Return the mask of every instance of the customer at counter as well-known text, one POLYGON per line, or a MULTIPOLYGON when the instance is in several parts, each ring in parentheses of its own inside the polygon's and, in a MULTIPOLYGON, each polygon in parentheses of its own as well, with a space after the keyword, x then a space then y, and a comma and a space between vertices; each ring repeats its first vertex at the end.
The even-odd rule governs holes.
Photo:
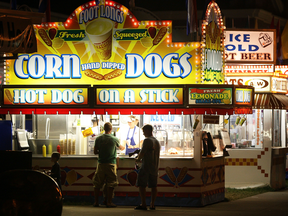
POLYGON ((133 152, 141 147, 142 144, 145 137, 144 137, 142 133, 140 133, 140 129, 137 125, 139 121, 139 120, 136 116, 130 115, 132 116, 129 116, 127 121, 128 127, 121 128, 121 130, 119 134, 119 138, 123 144, 125 144, 126 147, 125 154, 126 155, 133 152))
POLYGON ((112 203, 112 197, 114 189, 118 184, 117 174, 116 169, 117 169, 116 164, 116 150, 117 146, 120 150, 124 150, 124 147, 120 144, 118 139, 111 134, 112 130, 112 123, 108 122, 104 124, 104 129, 105 133, 97 137, 95 141, 94 153, 99 155, 98 159, 98 163, 96 171, 93 177, 93 181, 95 201, 93 205, 95 207, 99 207, 99 198, 100 190, 106 182, 108 189, 107 196, 107 200, 106 207, 116 207, 116 205, 112 203))
POLYGON ((157 185, 158 175, 159 163, 160 151, 161 147, 158 140, 153 136, 153 126, 148 124, 143 126, 142 130, 145 137, 142 148, 137 158, 136 162, 142 162, 142 164, 138 174, 136 185, 139 187, 139 191, 141 199, 141 204, 134 209, 137 210, 147 210, 146 201, 146 189, 147 183, 149 188, 151 188, 151 195, 150 210, 155 210, 155 200, 157 196, 157 185))

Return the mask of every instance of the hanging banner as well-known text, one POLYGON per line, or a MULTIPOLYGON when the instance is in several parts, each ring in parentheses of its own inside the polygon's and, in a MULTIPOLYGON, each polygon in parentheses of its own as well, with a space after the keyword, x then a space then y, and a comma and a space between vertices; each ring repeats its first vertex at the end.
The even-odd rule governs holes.
POLYGON ((48 87, 46 88, 28 87, 30 88, 4 87, 3 90, 3 96, 2 94, 3 102, 3 106, 23 106, 36 105, 45 106, 49 105, 56 106, 62 105, 61 106, 69 105, 69 107, 72 105, 78 106, 81 105, 88 105, 88 87, 82 87, 80 86, 76 88, 74 85, 74 87, 52 88, 48 87))
POLYGON ((34 26, 36 34, 38 49, 37 53, 19 55, 17 60, 7 61, 6 85, 38 85, 47 84, 56 85, 69 84, 112 85, 145 84, 150 85, 157 84, 173 84, 200 83, 200 63, 201 51, 199 42, 185 43, 172 43, 172 21, 138 21, 134 15, 124 6, 116 2, 100 0, 98 6, 95 1, 88 2, 75 9, 65 22, 52 22, 34 26))
POLYGON ((154 105, 183 105, 183 88, 97 88, 96 91, 97 98, 96 99, 96 105, 154 105))
POLYGON ((265 63, 276 64, 276 40, 275 42, 276 34, 276 29, 262 30, 254 30, 244 31, 240 29, 235 29, 231 30, 224 30, 225 38, 225 55, 226 63, 237 63, 235 62, 242 63, 265 63))

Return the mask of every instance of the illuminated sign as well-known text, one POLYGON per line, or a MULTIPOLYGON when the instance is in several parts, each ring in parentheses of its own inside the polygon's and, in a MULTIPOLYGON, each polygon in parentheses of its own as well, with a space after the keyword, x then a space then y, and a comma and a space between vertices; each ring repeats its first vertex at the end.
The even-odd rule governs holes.
POLYGON ((124 88, 97 88, 96 91, 97 98, 96 99, 96 104, 99 105, 183 105, 183 88, 124 88))
POLYGON ((287 93, 287 79, 281 78, 272 77, 271 79, 272 79, 271 91, 274 93, 287 93))
POLYGON ((225 79, 225 84, 253 86, 255 90, 255 92, 260 92, 265 93, 263 92, 272 93, 286 93, 287 91, 287 79, 283 78, 271 77, 262 77, 260 76, 256 77, 246 76, 248 77, 242 76, 236 77, 231 76, 227 76, 225 79))
POLYGON ((144 84, 148 85, 159 84, 190 84, 201 83, 201 70, 200 66, 201 56, 200 42, 178 43, 172 43, 172 21, 138 21, 134 15, 124 6, 116 2, 100 0, 99 6, 95 1, 87 2, 74 10, 65 22, 50 22, 34 26, 37 40, 38 51, 36 53, 19 55, 18 59, 7 61, 5 85, 80 85, 113 85, 144 84))
POLYGON ((288 65, 275 65, 275 72, 278 72, 279 74, 288 75, 288 65))
POLYGON ((237 30, 233 29, 233 30, 224 30, 225 38, 225 55, 226 63, 241 62, 241 63, 250 62, 276 63, 275 52, 276 52, 275 47, 276 42, 275 41, 275 29, 267 30, 253 30, 245 31, 238 29, 237 30))
POLYGON ((231 75, 234 73, 239 73, 239 75, 241 74, 245 76, 245 75, 249 74, 249 75, 253 74, 257 75, 258 74, 264 74, 264 73, 268 75, 268 73, 273 74, 274 74, 273 67, 272 65, 225 65, 225 74, 227 75, 231 75))
POLYGON ((3 105, 11 105, 15 106, 19 105, 23 106, 32 105, 76 105, 76 106, 81 105, 88 105, 88 88, 84 88, 80 86, 77 88, 3 88, 3 97, 4 101, 3 105))
POLYGON ((215 1, 211 1, 208 6, 206 11, 205 18, 202 24, 202 41, 201 45, 202 55, 201 83, 210 84, 224 84, 223 66, 224 68, 224 56, 223 51, 224 53, 223 33, 224 29, 223 22, 220 9, 215 1))
POLYGON ((236 88, 235 91, 235 104, 238 105, 252 105, 253 99, 252 89, 240 88, 236 88))
POLYGON ((212 105, 210 104, 217 105, 227 105, 232 104, 232 88, 218 88, 214 87, 216 88, 189 88, 189 105, 212 105))
POLYGON ((252 86, 255 88, 255 92, 270 92, 271 86, 271 78, 269 77, 259 77, 261 76, 255 77, 247 76, 246 78, 245 76, 237 77, 227 76, 225 79, 225 84, 238 85, 247 85, 252 86))

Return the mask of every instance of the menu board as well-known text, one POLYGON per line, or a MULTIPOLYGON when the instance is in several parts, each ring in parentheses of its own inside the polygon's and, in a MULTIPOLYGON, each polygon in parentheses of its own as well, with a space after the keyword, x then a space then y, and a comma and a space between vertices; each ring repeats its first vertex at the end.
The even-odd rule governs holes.
POLYGON ((230 135, 229 135, 228 131, 224 130, 219 130, 219 132, 220 132, 223 144, 226 148, 227 145, 231 145, 230 135))

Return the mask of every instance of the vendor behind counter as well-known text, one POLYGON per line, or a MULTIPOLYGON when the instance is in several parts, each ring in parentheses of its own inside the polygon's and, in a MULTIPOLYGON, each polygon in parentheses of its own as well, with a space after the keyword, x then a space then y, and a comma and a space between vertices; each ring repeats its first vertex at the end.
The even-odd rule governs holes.
POLYGON ((133 152, 137 149, 141 148, 144 138, 145 138, 142 131, 139 127, 139 117, 132 115, 130 116, 128 116, 126 120, 127 124, 123 124, 120 126, 120 130, 117 136, 119 138, 120 142, 124 147, 125 145, 125 155, 129 155, 128 154, 133 152))

